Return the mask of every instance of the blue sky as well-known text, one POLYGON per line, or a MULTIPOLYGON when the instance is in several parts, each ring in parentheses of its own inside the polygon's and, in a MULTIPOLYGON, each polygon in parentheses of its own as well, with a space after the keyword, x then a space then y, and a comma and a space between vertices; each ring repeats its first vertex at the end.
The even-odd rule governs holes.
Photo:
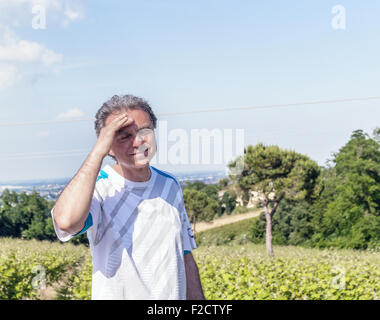
MULTIPOLYGON (((181 128, 190 134, 190 129, 243 129, 245 145, 258 143, 275 144, 307 155, 322 165, 347 142, 353 130, 361 129, 371 134, 373 129, 380 124, 380 100, 304 105, 275 108, 164 116, 159 114, 197 110, 241 107, 380 96, 380 42, 380 3, 376 1, 224 1, 199 1, 149 0, 129 1, 95 0, 90 1, 40 0, 0 0, 0 181, 72 177, 80 167, 96 140, 92 121, 37 124, 42 121, 53 121, 57 119, 92 119, 100 106, 114 94, 132 94, 146 98, 161 121, 166 120, 169 130, 181 128), (46 9, 46 29, 34 29, 32 8, 39 3, 46 9), (334 29, 331 23, 336 15, 331 10, 336 4, 345 7, 345 29, 334 29)), ((169 163, 156 166, 171 172, 213 169, 223 169, 224 165, 174 165, 169 163)), ((104 164, 113 162, 105 159, 104 164)))

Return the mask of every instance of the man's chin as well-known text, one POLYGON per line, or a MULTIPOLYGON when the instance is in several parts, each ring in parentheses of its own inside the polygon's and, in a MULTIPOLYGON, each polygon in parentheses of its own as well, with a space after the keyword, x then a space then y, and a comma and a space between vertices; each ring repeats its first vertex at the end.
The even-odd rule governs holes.
POLYGON ((149 159, 145 159, 147 160, 134 160, 126 162, 119 162, 119 164, 121 163, 124 167, 131 168, 140 169, 149 166, 149 159))
POLYGON ((137 168, 142 168, 148 166, 149 166, 149 159, 142 159, 140 160, 136 160, 134 163, 134 167, 137 168))

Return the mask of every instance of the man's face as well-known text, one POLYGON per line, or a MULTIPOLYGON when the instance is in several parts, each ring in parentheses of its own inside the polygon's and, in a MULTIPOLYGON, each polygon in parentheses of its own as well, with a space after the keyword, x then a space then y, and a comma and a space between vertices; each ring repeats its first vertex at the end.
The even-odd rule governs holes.
POLYGON ((155 134, 154 136, 153 126, 147 113, 141 110, 122 110, 124 111, 112 113, 106 120, 105 126, 106 125, 111 122, 122 112, 127 112, 129 118, 134 120, 131 124, 118 130, 115 134, 112 146, 109 154, 115 157, 120 165, 131 168, 140 168, 149 165, 149 162, 153 157, 156 151, 155 134))

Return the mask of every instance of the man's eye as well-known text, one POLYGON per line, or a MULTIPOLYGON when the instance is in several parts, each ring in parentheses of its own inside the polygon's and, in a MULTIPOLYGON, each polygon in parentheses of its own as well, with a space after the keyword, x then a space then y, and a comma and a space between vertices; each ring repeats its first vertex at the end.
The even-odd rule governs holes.
POLYGON ((131 135, 125 135, 127 136, 124 136, 120 139, 124 140, 127 139, 131 137, 131 135))

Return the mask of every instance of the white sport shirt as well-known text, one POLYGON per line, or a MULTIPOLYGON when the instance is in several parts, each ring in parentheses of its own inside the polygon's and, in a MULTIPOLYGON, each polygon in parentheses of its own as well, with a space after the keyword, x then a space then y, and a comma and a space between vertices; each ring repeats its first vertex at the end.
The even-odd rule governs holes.
MULTIPOLYGON (((144 299, 169 299, 182 300, 186 299, 186 277, 184 263, 184 255, 194 249, 196 245, 185 208, 182 191, 177 179, 170 174, 150 166, 151 178, 145 182, 136 182, 130 181, 121 176, 111 167, 107 165, 101 171, 96 183, 89 216, 86 221, 84 229, 76 235, 87 231, 92 255, 93 266, 92 283, 92 299, 127 299, 131 300, 144 299)), ((59 229, 54 220, 54 207, 51 212, 56 233, 60 241, 68 241, 75 235, 69 234, 59 229)))

